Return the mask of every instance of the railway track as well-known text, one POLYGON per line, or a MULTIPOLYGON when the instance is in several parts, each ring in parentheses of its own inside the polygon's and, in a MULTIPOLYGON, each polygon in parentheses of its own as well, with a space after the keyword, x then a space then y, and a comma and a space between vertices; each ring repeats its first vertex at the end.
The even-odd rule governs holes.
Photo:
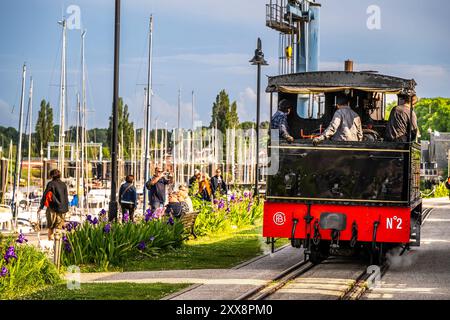
POLYGON ((431 212, 435 209, 433 208, 425 208, 427 209, 423 210, 422 215, 422 225, 424 225, 424 224, 429 216, 430 216, 431 212))
MULTIPOLYGON (((378 275, 374 273, 369 274, 365 269, 358 277, 355 281, 342 296, 339 297, 339 300, 359 300, 370 287, 370 283, 373 282, 378 275)), ((388 265, 385 264, 380 267, 380 272, 379 277, 382 278, 388 269, 388 265)))
MULTIPOLYGON (((265 284, 254 289, 240 296, 235 300, 263 300, 268 299, 282 289, 288 286, 297 279, 308 280, 308 277, 300 278, 309 271, 319 269, 322 264, 315 265, 308 261, 302 261, 280 273, 270 281, 265 284)), ((377 276, 383 277, 388 268, 387 264, 380 267, 380 274, 372 273, 368 274, 366 268, 361 272, 359 274, 356 279, 348 279, 347 284, 344 288, 340 289, 336 297, 337 300, 359 300, 370 287, 370 283, 373 283, 377 276)), ((310 290, 315 291, 312 286, 310 290)))
MULTIPOLYGON (((307 260, 298 263, 282 272, 270 281, 240 296, 235 300, 262 300, 267 299, 292 282, 306 274, 309 270, 320 268, 321 264, 315 265, 307 260)), ((337 294, 337 300, 358 300, 363 297, 366 291, 370 289, 370 284, 376 280, 375 278, 381 279, 388 270, 388 264, 384 264, 380 267, 379 272, 369 273, 367 272, 366 268, 360 272, 356 279, 348 279, 348 285, 337 294)), ((434 208, 426 208, 422 214, 422 225, 424 224, 432 212, 434 208)))
POLYGON ((266 284, 258 287, 253 290, 246 293, 235 300, 263 300, 277 291, 283 287, 289 282, 297 278, 308 271, 312 269, 315 265, 308 261, 303 261, 285 270, 278 275, 266 284))

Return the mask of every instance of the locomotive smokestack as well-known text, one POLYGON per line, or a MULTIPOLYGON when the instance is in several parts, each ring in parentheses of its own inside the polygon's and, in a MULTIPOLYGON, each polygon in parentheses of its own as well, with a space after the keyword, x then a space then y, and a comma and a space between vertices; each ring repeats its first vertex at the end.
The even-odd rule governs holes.
POLYGON ((345 63, 345 71, 348 72, 353 72, 353 61, 351 60, 346 60, 345 63))

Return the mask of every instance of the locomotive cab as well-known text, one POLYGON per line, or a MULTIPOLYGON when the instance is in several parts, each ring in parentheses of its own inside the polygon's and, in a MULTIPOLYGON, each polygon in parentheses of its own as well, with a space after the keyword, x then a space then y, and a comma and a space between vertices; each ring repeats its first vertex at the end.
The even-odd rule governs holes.
POLYGON ((362 249, 369 250, 371 263, 380 263, 387 249, 399 245, 420 245, 420 233, 422 202, 420 196, 420 145, 414 141, 403 143, 384 141, 387 122, 387 96, 401 94, 412 97, 415 93, 415 81, 382 75, 370 72, 310 72, 270 77, 267 91, 275 98, 288 100, 295 109, 288 116, 290 131, 295 140, 292 144, 279 139, 278 132, 272 132, 270 149, 271 164, 276 170, 269 170, 264 211, 263 235, 268 238, 289 238, 294 247, 305 247, 305 253, 313 262, 317 262, 331 254, 353 253, 362 249), (336 108, 336 95, 344 92, 349 98, 351 107, 361 118, 364 136, 361 142, 337 142, 328 140, 315 147, 311 140, 322 133, 330 123, 336 108))

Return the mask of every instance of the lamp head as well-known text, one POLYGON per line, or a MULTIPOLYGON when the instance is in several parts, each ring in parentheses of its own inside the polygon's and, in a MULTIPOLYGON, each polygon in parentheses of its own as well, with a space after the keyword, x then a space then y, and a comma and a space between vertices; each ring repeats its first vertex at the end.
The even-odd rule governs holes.
POLYGON ((257 48, 255 51, 255 56, 248 62, 251 62, 252 65, 268 65, 267 61, 264 58, 264 54, 262 51, 262 43, 260 38, 258 38, 257 44, 257 48))

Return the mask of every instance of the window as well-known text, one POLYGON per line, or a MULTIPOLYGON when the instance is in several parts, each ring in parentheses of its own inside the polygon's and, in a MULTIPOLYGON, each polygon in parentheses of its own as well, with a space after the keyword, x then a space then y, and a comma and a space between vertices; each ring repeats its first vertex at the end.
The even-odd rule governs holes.
POLYGON ((323 115, 325 111, 325 94, 297 94, 297 113, 300 118, 305 119, 320 119, 323 115))

